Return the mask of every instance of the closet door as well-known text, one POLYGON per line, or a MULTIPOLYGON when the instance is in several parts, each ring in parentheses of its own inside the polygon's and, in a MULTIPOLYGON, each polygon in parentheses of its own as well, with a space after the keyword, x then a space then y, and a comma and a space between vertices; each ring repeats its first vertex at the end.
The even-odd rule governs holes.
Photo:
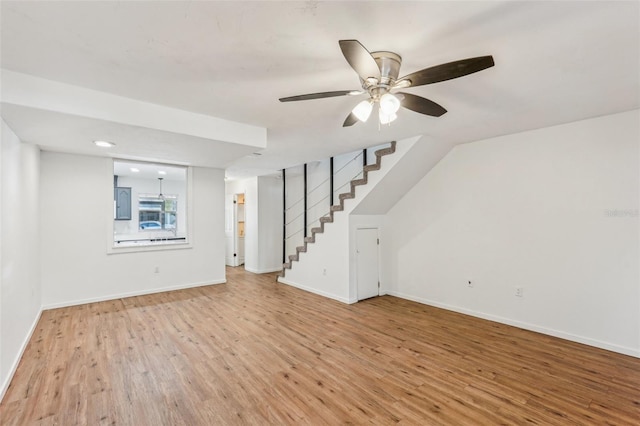
POLYGON ((379 276, 378 253, 378 228, 367 228, 365 229, 357 229, 356 234, 357 264, 357 299, 361 300, 377 296, 379 295, 379 276))

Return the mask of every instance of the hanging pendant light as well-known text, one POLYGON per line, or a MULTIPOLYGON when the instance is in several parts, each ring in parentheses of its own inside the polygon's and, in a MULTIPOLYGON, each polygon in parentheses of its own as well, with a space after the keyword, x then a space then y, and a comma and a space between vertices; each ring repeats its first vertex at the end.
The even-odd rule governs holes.
POLYGON ((164 178, 160 177, 159 179, 158 177, 159 183, 159 188, 160 186, 159 194, 158 198, 164 199, 164 197, 162 191, 162 182, 164 178))

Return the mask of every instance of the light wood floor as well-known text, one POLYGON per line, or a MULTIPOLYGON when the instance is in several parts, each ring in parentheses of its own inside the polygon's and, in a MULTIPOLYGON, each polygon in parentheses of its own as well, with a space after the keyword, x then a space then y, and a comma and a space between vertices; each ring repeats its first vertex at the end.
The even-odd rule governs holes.
POLYGON ((255 275, 230 267, 226 284, 110 301, 44 312, 0 408, 1 425, 109 425, 350 424, 482 425, 513 424, 572 425, 637 424, 640 417, 640 359, 629 357, 391 297, 374 298, 354 305, 346 305, 276 283, 273 274, 255 275))

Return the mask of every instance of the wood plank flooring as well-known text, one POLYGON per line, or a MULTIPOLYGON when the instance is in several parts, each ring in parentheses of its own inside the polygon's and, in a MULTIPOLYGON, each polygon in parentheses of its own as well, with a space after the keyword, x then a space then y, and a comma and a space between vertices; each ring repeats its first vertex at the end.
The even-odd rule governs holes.
POLYGON ((44 312, 0 408, 0 425, 188 425, 281 424, 520 425, 571 425, 640 424, 640 359, 634 358, 387 296, 347 305, 276 283, 274 274, 255 275, 238 268, 227 269, 227 284, 129 298, 44 312))

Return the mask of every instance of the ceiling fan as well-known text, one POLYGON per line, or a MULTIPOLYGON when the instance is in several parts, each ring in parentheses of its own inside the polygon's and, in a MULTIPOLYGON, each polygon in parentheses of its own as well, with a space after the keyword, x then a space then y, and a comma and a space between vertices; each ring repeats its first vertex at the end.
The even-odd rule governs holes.
POLYGON ((345 58, 349 64, 359 76, 363 90, 345 90, 316 93, 280 98, 281 102, 297 101, 342 96, 353 96, 367 93, 370 98, 358 103, 343 123, 343 127, 351 126, 360 121, 367 121, 375 104, 379 105, 379 119, 381 124, 388 124, 397 118, 396 114, 401 106, 418 113, 438 117, 447 112, 444 107, 428 99, 407 92, 397 92, 401 89, 440 82, 468 75, 485 69, 494 66, 493 56, 484 56, 460 60, 431 67, 398 78, 402 58, 398 54, 386 51, 370 52, 357 40, 340 40, 339 44, 345 58))

